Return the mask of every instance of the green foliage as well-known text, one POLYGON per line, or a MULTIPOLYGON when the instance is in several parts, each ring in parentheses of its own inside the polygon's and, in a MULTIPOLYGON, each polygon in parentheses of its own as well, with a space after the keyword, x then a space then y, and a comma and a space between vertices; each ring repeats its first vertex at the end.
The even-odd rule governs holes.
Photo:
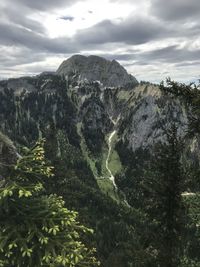
POLYGON ((200 132, 200 89, 200 82, 199 84, 191 83, 187 85, 183 83, 180 83, 173 81, 169 78, 167 78, 166 83, 162 82, 160 85, 160 88, 164 93, 175 97, 181 99, 188 109, 188 116, 189 120, 188 127, 188 132, 190 135, 199 134, 200 132))
POLYGON ((126 193, 128 202, 134 207, 144 212, 146 215, 145 224, 146 222, 147 231, 143 237, 143 238, 147 240, 146 246, 154 251, 155 257, 154 266, 171 267, 175 267, 180 266, 180 260, 183 254, 186 221, 186 211, 183 204, 181 195, 184 182, 183 169, 181 162, 181 157, 183 148, 183 144, 177 136, 177 130, 174 125, 169 131, 165 132, 166 142, 158 144, 155 146, 150 155, 144 151, 138 151, 137 155, 133 158, 135 167, 131 168, 131 153, 127 154, 121 148, 120 153, 124 153, 127 155, 124 159, 128 164, 128 168, 125 173, 125 175, 121 175, 117 180, 126 193))
POLYGON ((185 211, 181 195, 182 191, 183 177, 181 161, 181 156, 183 144, 177 136, 177 130, 174 125, 167 133, 167 143, 157 146, 154 152, 150 170, 147 169, 146 179, 143 182, 143 186, 146 196, 145 203, 146 207, 145 209, 148 215, 153 221, 157 234, 155 234, 156 240, 153 242, 158 252, 158 260, 160 265, 168 267, 176 267, 180 265, 180 260, 182 253, 182 248, 184 233, 185 215, 185 211))
POLYGON ((4 84, 5 88, 0 93, 0 128, 4 133, 8 134, 11 139, 12 140, 26 146, 33 145, 41 135, 45 136, 46 130, 52 122, 55 124, 56 128, 64 130, 66 135, 72 144, 76 146, 78 145, 78 137, 75 126, 74 119, 76 112, 75 106, 73 104, 70 100, 67 94, 67 89, 64 81, 58 76, 52 76, 47 83, 43 77, 33 79, 33 82, 37 89, 28 93, 23 92, 18 95, 14 94, 14 90, 7 88, 4 84), (45 87, 41 85, 44 84, 45 82, 45 87), (46 89, 49 93, 45 92, 46 89))
POLYGON ((6 183, 4 187, 0 189, 0 253, 1 265, 4 267, 16 267, 65 266, 84 266, 97 266, 98 264, 94 256, 94 249, 87 248, 81 241, 82 235, 93 231, 80 224, 77 220, 77 213, 69 210, 65 208, 65 204, 62 198, 55 195, 45 195, 45 178, 53 176, 52 172, 52 168, 47 165, 45 161, 43 146, 45 141, 41 140, 31 149, 25 151, 25 155, 19 159, 15 167, 12 171, 10 177, 6 177, 6 183))
POLYGON ((199 249, 200 251, 200 227, 199 229, 200 223, 200 193, 187 193, 183 194, 183 200, 187 209, 189 219, 187 224, 188 232, 186 240, 185 253, 183 260, 185 264, 182 265, 184 266, 199 266, 200 260, 199 249))

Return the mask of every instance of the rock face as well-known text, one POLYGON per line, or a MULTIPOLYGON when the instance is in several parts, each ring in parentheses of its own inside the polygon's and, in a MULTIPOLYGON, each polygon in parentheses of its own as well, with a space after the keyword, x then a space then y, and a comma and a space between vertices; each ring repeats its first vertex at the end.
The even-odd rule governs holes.
POLYGON ((130 108, 126 108, 123 115, 124 119, 121 125, 120 129, 121 133, 121 137, 132 151, 136 151, 138 149, 146 149, 150 147, 159 142, 164 142, 167 136, 163 133, 168 129, 175 123, 178 128, 178 135, 182 137, 185 136, 186 131, 188 122, 188 111, 184 105, 177 99, 168 96, 163 94, 159 88, 159 86, 151 85, 141 85, 136 87, 131 97, 131 101, 128 100, 126 106, 130 108))
POLYGON ((111 87, 119 87, 132 86, 138 84, 136 78, 129 74, 127 72, 117 61, 113 60, 114 61, 109 61, 103 58, 96 56, 90 56, 88 57, 80 55, 75 55, 70 58, 64 61, 57 70, 57 74, 63 75, 69 79, 73 78, 77 81, 88 80, 89 82, 96 81, 100 81, 104 86, 111 87))
POLYGON ((0 187, 3 180, 8 173, 9 171, 9 166, 15 164, 17 160, 18 156, 19 157, 15 148, 13 144, 9 138, 8 138, 0 132, 0 187))

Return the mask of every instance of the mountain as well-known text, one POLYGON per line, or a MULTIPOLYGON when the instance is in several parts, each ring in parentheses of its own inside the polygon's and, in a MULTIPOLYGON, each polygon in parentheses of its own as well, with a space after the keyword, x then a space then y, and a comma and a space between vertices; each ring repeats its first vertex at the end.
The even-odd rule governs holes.
MULTIPOLYGON (((106 179, 107 186, 104 185, 105 181, 102 177, 110 178, 110 169, 115 174, 123 170, 124 152, 136 154, 142 150, 151 151, 155 144, 166 141, 165 131, 175 123, 178 128, 178 135, 184 137, 188 123, 188 119, 191 113, 186 104, 181 99, 162 91, 159 86, 148 83, 140 83, 131 75, 115 60, 111 61, 95 56, 87 56, 75 55, 63 62, 55 73, 46 72, 34 77, 25 77, 0 81, 0 93, 1 99, 0 112, 0 130, 18 144, 31 145, 41 136, 46 136, 53 128, 56 133, 57 144, 63 141, 58 140, 61 135, 64 140, 77 149, 81 150, 83 157, 87 162, 100 188, 104 191, 113 191, 113 186, 110 180, 106 179)), ((198 159, 199 140, 190 138, 187 142, 186 154, 198 159)), ((116 194, 111 193, 112 197, 116 200, 116 194)), ((57 147, 58 153, 61 148, 57 147)))
POLYGON ((115 60, 110 61, 100 57, 96 56, 88 56, 88 57, 80 55, 75 55, 63 62, 58 69, 56 73, 59 75, 64 75, 67 80, 71 80, 79 82, 85 80, 90 82, 95 81, 100 81, 104 86, 111 87, 118 87, 133 86, 138 84, 136 78, 129 74, 127 72, 119 63, 115 60))
MULTIPOLYGON (((183 138, 185 145, 182 159, 185 166, 195 163, 198 169, 200 159, 199 152, 200 142, 198 136, 193 136, 186 138, 188 123, 193 112, 182 96, 171 93, 166 93, 161 86, 143 82, 138 83, 135 77, 131 75, 115 60, 111 61, 95 56, 87 56, 75 55, 63 62, 55 73, 46 72, 33 77, 25 77, 0 81, 0 130, 14 142, 19 152, 22 146, 32 146, 39 137, 46 137, 46 156, 55 168, 56 179, 49 181, 47 189, 49 193, 56 193, 63 196, 68 207, 79 211, 81 220, 96 230, 95 240, 91 241, 95 243, 103 266, 107 267, 114 266, 124 267, 133 266, 134 259, 139 256, 142 262, 144 252, 146 261, 143 266, 157 266, 149 261, 153 260, 154 254, 148 240, 152 233, 143 233, 145 216, 138 209, 142 206, 144 195, 141 195, 141 185, 147 162, 152 156, 152 152, 158 143, 166 144, 167 140, 166 132, 176 123, 178 137, 183 138), (139 239, 146 240, 145 247, 136 247, 139 239)), ((188 178, 184 184, 183 191, 198 190, 199 186, 197 182, 188 178)))

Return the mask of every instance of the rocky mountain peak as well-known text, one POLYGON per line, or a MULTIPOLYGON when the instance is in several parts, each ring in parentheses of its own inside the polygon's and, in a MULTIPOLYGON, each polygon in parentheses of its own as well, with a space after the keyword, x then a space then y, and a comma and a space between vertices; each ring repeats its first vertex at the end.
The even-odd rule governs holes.
POLYGON ((111 87, 123 87, 129 85, 134 86, 138 83, 135 77, 127 73, 124 67, 119 64, 115 59, 111 61, 101 57, 92 55, 87 57, 82 55, 74 55, 63 62, 58 69, 57 72, 58 75, 64 75, 67 79, 72 77, 79 81, 85 80, 92 81, 100 81, 104 86, 111 87))

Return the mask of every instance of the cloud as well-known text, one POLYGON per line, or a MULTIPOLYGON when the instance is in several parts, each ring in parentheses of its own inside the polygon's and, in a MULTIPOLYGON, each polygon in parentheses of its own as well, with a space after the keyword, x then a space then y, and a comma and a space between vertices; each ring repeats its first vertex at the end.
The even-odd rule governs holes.
POLYGON ((87 29, 81 30, 78 31, 75 37, 75 41, 86 44, 91 44, 114 43, 120 43, 118 42, 129 44, 142 44, 156 39, 161 38, 166 34, 170 35, 169 34, 169 30, 159 23, 158 22, 145 17, 138 17, 134 18, 129 18, 124 20, 117 23, 110 20, 105 20, 87 29))
MULTIPOLYGON (((199 66, 200 47, 199 42, 200 30, 199 25, 200 21, 200 0, 140 0, 139 2, 131 0, 107 0, 107 5, 102 1, 102 7, 112 6, 118 8, 125 6, 130 8, 131 15, 128 17, 122 14, 119 19, 114 16, 105 16, 99 12, 96 16, 90 15, 96 10, 93 6, 92 0, 43 0, 0 0, 0 66, 1 74, 7 72, 26 73, 38 72, 49 68, 51 62, 51 69, 62 61, 61 57, 68 57, 75 53, 93 54, 97 54, 108 59, 115 59, 126 65, 129 69, 133 68, 133 74, 138 73, 139 76, 154 75, 159 72, 171 71, 178 73, 178 69, 181 69, 181 76, 189 68, 195 71, 199 66), (84 1, 85 14, 79 13, 79 4, 71 9, 64 10, 80 2, 81 8, 84 1), (56 31, 60 24, 64 30, 55 34, 52 29, 56 31), (67 33, 69 27, 74 27, 73 31, 67 33), (102 21, 96 24, 94 22, 102 19, 102 21), (66 24, 64 20, 71 22, 66 24), (61 36, 54 38, 49 36, 61 36), (82 17, 87 19, 81 21, 82 17), (165 66, 166 70, 161 70, 165 66), (175 69, 170 70, 171 66, 175 69), (64 35, 66 27, 66 36, 64 35), (75 17, 68 14, 76 15, 75 17)), ((110 14, 115 14, 115 8, 107 13, 110 14)))
POLYGON ((163 0, 151 0, 151 7, 150 12, 161 19, 171 21, 169 20, 173 20, 175 21, 188 19, 193 20, 195 15, 196 16, 200 16, 200 1, 198 0, 168 0, 163 2, 163 0))
POLYGON ((200 61, 196 60, 198 61, 185 62, 179 63, 176 64, 176 67, 185 67, 183 68, 188 67, 189 67, 193 66, 191 67, 198 66, 200 65, 200 61))
POLYGON ((176 45, 172 45, 167 47, 151 51, 142 53, 143 54, 139 57, 142 57, 142 59, 147 61, 150 62, 161 62, 176 63, 192 61, 199 61, 200 49, 193 49, 193 50, 186 48, 188 47, 178 48, 180 47, 176 45))
POLYGON ((66 7, 74 4, 80 0, 43 0, 6 0, 2 0, 5 1, 11 6, 13 5, 17 7, 24 7, 24 9, 26 8, 30 10, 45 11, 53 9, 59 9, 63 7, 63 6, 67 6, 66 7))
POLYGON ((76 18, 72 16, 63 16, 58 19, 69 21, 72 21, 76 18))
POLYGON ((5 47, 1 47, 0 50, 0 67, 5 68, 14 67, 26 64, 28 64, 31 62, 40 62, 44 60, 46 56, 46 54, 44 53, 32 53, 32 51, 28 49, 17 49, 9 50, 5 47))
POLYGON ((28 30, 40 33, 45 33, 46 30, 44 26, 39 22, 30 18, 29 18, 28 14, 25 13, 27 12, 23 12, 23 8, 20 13, 16 8, 10 7, 5 7, 1 9, 0 10, 1 21, 5 23, 5 21, 10 24, 15 26, 19 26, 24 28, 28 30))
POLYGON ((199 61, 200 49, 194 49, 192 50, 187 47, 180 48, 178 45, 171 45, 163 48, 160 48, 152 50, 146 52, 135 49, 128 53, 114 54, 102 54, 102 56, 108 59, 115 59, 119 61, 128 62, 124 64, 127 66, 142 65, 144 66, 147 65, 158 65, 168 63, 168 64, 172 64, 178 66, 184 66, 199 65, 200 59, 199 61))
POLYGON ((136 59, 136 56, 139 51, 139 50, 134 49, 136 50, 132 50, 131 54, 129 51, 123 52, 119 54, 120 53, 113 53, 107 54, 109 53, 102 53, 98 55, 101 57, 103 57, 109 60, 125 61, 128 61, 136 59))
POLYGON ((149 61, 153 61, 155 62, 157 61, 161 62, 162 61, 167 61, 165 60, 172 62, 176 61, 175 58, 179 57, 178 48, 178 46, 176 45, 172 45, 170 46, 166 46, 168 47, 161 48, 154 50, 143 53, 143 58, 146 58, 148 62, 149 61))
MULTIPOLYGON (((44 62, 48 54, 44 53, 35 53, 32 50, 24 48, 20 48, 3 46, 1 44, 0 49, 0 79, 7 77, 13 77, 18 76, 27 75, 30 73, 28 67, 30 63, 34 62, 38 65, 42 62, 44 62)), ((40 69, 38 69, 39 73, 40 69)))
MULTIPOLYGON (((39 15, 44 17, 48 16, 48 13, 55 9, 61 9, 73 5, 80 0, 47 0, 43 1, 37 0, 1 0, 0 5, 0 21, 6 23, 6 22, 10 24, 15 26, 19 26, 31 31, 44 34, 47 30, 44 25, 43 21, 39 21, 39 19, 33 19, 33 15, 39 15)), ((59 18, 71 21, 75 18, 71 16, 62 16, 59 18)))
POLYGON ((29 30, 13 25, 0 23, 0 43, 5 45, 12 46, 20 46, 34 50, 37 52, 61 53, 66 53, 71 52, 69 53, 77 52, 77 50, 76 46, 70 39, 62 37, 63 38, 49 38, 43 35, 38 34, 34 32, 30 32, 29 30))

